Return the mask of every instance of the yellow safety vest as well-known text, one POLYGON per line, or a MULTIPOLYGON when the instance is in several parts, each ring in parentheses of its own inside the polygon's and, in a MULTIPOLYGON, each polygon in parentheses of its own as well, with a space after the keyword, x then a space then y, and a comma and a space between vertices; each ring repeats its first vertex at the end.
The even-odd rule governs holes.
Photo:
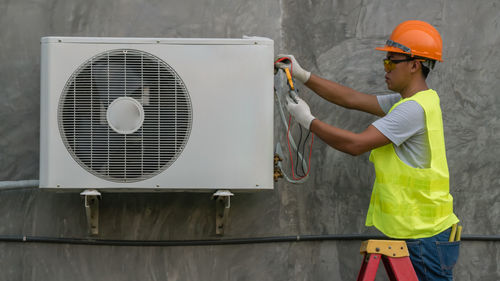
POLYGON ((389 112, 402 103, 411 100, 418 102, 425 111, 426 126, 430 148, 430 167, 424 169, 412 167, 401 161, 395 151, 392 143, 372 150, 369 160, 374 163, 376 176, 365 226, 374 226, 389 237, 403 239, 412 239, 430 237, 440 233, 459 221, 453 212, 453 199, 449 192, 449 175, 446 157, 441 108, 438 95, 433 89, 419 92, 411 97, 403 99, 393 105, 389 112))

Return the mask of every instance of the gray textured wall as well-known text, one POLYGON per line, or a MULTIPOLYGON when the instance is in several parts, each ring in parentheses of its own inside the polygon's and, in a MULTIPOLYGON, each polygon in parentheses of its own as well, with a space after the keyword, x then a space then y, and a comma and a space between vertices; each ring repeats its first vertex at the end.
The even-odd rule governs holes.
MULTIPOLYGON (((465 0, 363 1, 359 0, 267 1, 222 0, 146 1, 114 0, 110 1, 0 0, 0 85, 2 101, 0 105, 0 180, 36 179, 38 175, 39 95, 39 38, 48 35, 75 36, 205 37, 240 37, 244 34, 270 37, 275 40, 276 52, 294 53, 303 66, 324 77, 338 81, 359 90, 377 94, 385 92, 381 60, 384 55, 373 50, 376 45, 381 45, 398 23, 406 19, 423 19, 436 26, 444 38, 444 63, 431 73, 429 83, 441 96, 451 180, 456 212, 463 222, 465 234, 500 234, 500 168, 499 113, 500 64, 499 43, 500 2, 496 0, 475 1, 465 0)), ((359 241, 343 242, 312 242, 224 246, 176 247, 127 247, 0 243, 0 280, 354 280, 361 261, 358 253, 359 241)), ((377 233, 363 226, 374 175, 366 155, 352 157, 329 148, 319 140, 314 144, 312 177, 305 185, 291 185, 281 181, 269 192, 238 194, 233 198, 230 221, 225 237, 249 237, 304 234, 377 233)), ((208 239, 214 237, 214 210, 208 194, 165 193, 161 194, 106 194, 101 205, 101 239, 208 239)), ((34 190, 0 192, 0 234, 15 234, 62 237, 86 237, 86 224, 82 201, 76 194, 59 194, 34 190)), ((455 271, 456 280, 500 280, 500 244, 493 242, 463 242, 460 260, 455 271)), ((304 88, 301 92, 319 118, 345 129, 361 132, 375 117, 328 104, 304 88)), ((275 139, 284 142, 283 128, 276 115, 275 139)))

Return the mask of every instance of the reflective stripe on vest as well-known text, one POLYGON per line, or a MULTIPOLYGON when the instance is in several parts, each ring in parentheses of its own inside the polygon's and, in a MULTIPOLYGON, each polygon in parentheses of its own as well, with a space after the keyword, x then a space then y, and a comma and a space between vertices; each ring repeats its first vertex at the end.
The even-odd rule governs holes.
POLYGON ((430 167, 424 169, 414 168, 401 161, 395 151, 392 143, 372 150, 369 160, 374 163, 376 176, 366 221, 366 226, 374 226, 387 236, 400 239, 421 238, 433 236, 445 230, 459 221, 453 212, 453 199, 449 192, 449 175, 446 157, 442 119, 438 94, 433 90, 429 89, 418 93, 409 98, 402 99, 391 108, 389 112, 402 103, 411 100, 418 102, 425 111, 426 127, 430 151, 430 167))

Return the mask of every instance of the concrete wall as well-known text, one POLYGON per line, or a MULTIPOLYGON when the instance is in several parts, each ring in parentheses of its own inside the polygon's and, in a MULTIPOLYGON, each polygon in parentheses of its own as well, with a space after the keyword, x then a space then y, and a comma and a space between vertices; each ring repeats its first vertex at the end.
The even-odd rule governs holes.
MULTIPOLYGON (((500 184, 499 97, 500 79, 499 31, 500 3, 496 0, 478 1, 456 0, 374 1, 224 0, 144 1, 114 0, 110 1, 0 0, 0 83, 2 102, 0 106, 0 180, 38 179, 39 93, 39 38, 48 35, 75 36, 208 37, 240 37, 244 34, 270 37, 275 40, 276 52, 294 53, 301 64, 315 73, 359 90, 377 94, 386 93, 381 60, 385 54, 373 51, 374 46, 381 45, 398 23, 407 19, 423 19, 436 26, 444 38, 444 63, 431 73, 428 82, 440 94, 443 108, 446 141, 456 213, 462 220, 465 234, 499 235, 500 231, 500 184)), ((325 241, 224 246, 174 247, 133 247, 0 243, 0 280, 341 280, 354 280, 362 258, 357 253, 360 241, 325 241)), ((280 180, 273 191, 237 195, 233 198, 230 221, 225 237, 250 237, 309 234, 378 233, 363 226, 374 176, 367 155, 352 157, 334 150, 316 138, 314 146, 311 179, 304 185, 292 185, 280 180)), ((209 194, 166 193, 162 194, 106 194, 101 203, 101 233, 99 239, 214 239, 214 209, 209 194)), ((75 194, 59 194, 34 190, 0 191, 0 234, 14 234, 61 237, 87 237, 82 198, 75 194)), ((460 259, 455 271, 456 280, 500 280, 500 244, 496 242, 463 242, 460 259)), ((374 117, 326 103, 306 89, 302 89, 302 94, 318 118, 345 129, 359 132, 368 126, 374 117)), ((283 127, 276 114, 275 140, 284 143, 283 127)))

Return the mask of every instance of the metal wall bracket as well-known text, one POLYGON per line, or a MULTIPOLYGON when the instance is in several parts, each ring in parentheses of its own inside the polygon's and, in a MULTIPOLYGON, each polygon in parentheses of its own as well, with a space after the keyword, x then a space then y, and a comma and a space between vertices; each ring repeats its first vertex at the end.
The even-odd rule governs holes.
POLYGON ((85 208, 88 227, 88 230, 91 235, 98 235, 99 215, 99 202, 101 198, 101 193, 94 189, 88 189, 80 193, 80 195, 84 196, 85 203, 84 204, 85 208))
POLYGON ((215 199, 216 209, 216 235, 224 235, 224 229, 227 224, 227 218, 229 214, 230 206, 230 197, 235 195, 228 190, 217 190, 212 196, 213 199, 215 199))

